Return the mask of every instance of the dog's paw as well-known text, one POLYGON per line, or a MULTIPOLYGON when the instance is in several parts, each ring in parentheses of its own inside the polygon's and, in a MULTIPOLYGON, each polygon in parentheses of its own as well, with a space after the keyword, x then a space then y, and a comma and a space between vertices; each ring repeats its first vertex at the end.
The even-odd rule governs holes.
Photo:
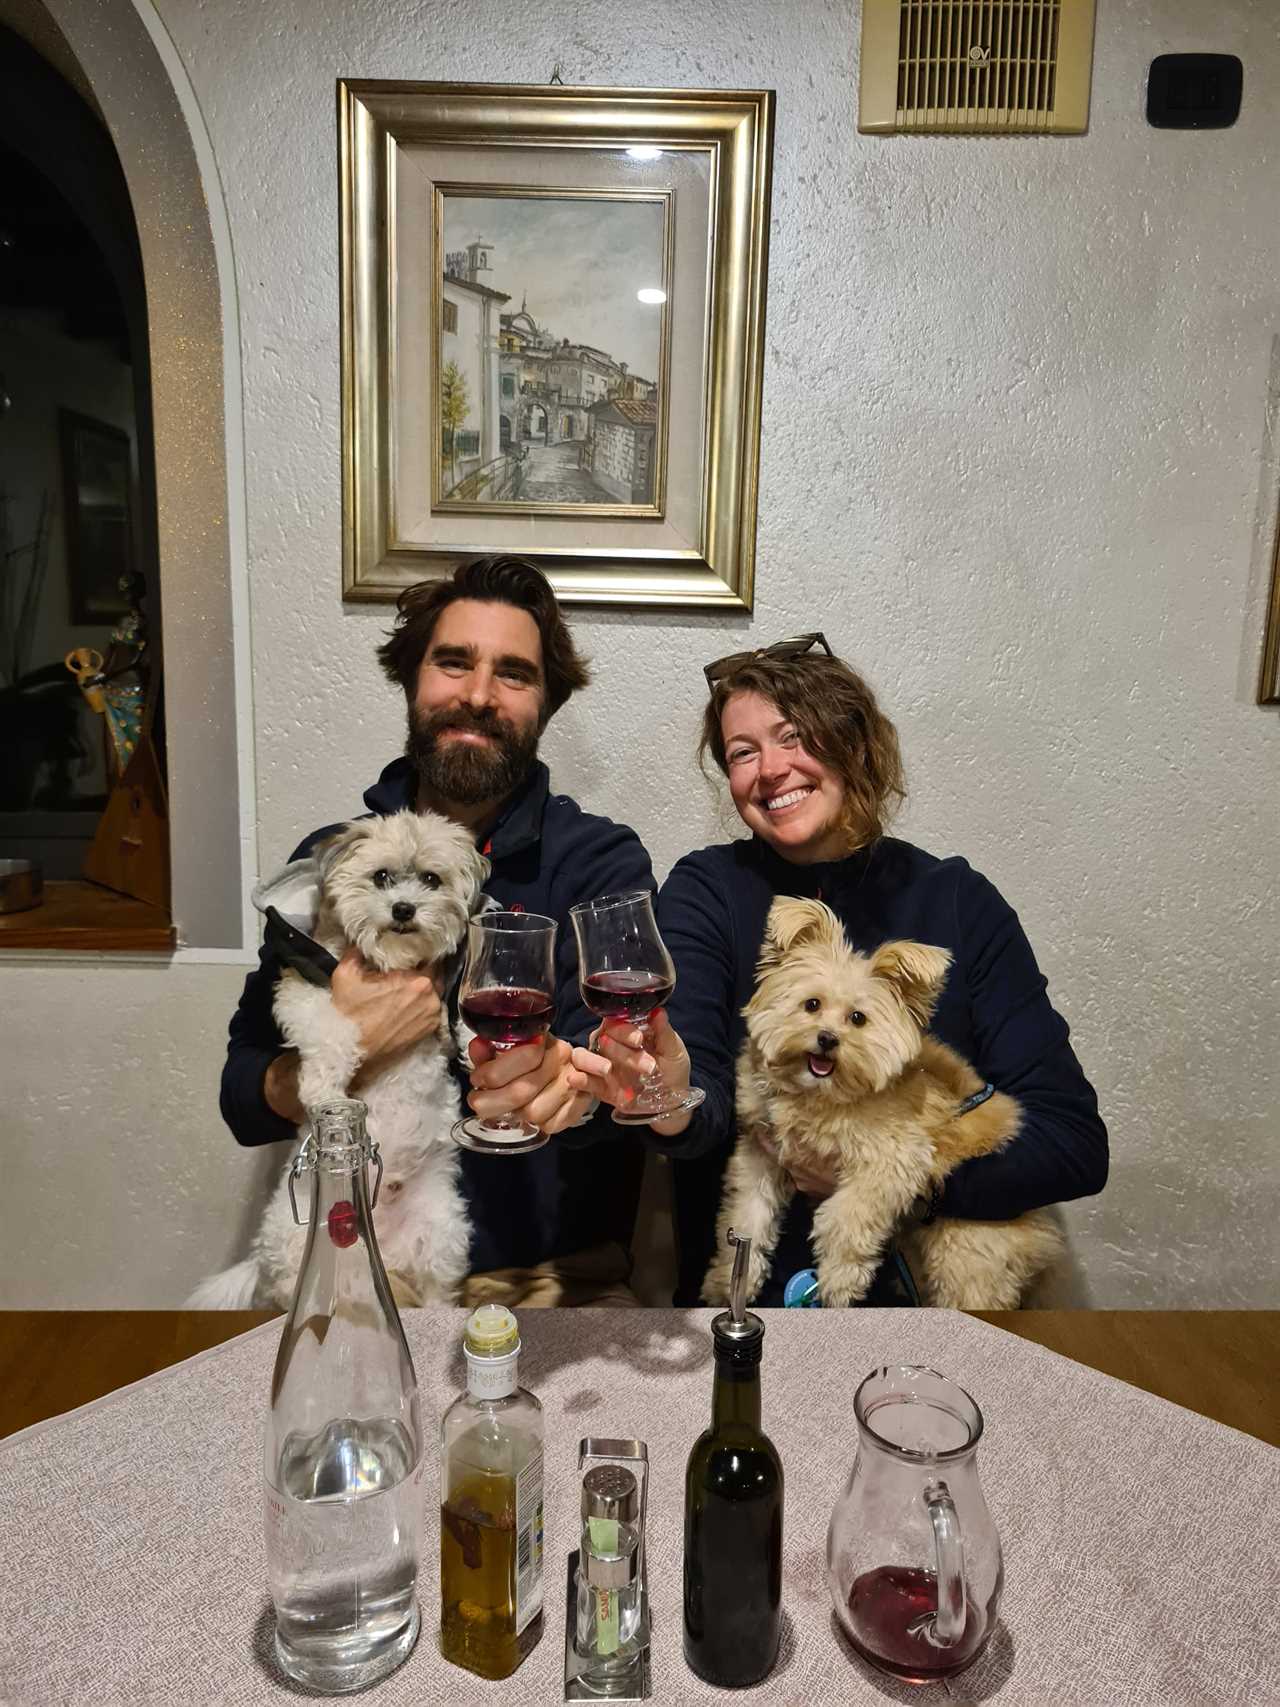
POLYGON ((424 1290, 420 1282, 420 1278, 405 1269, 394 1268, 387 1271, 387 1277, 396 1305, 400 1308, 416 1308, 431 1300, 424 1299, 424 1290))
POLYGON ((730 1300, 731 1265, 717 1263, 708 1273, 702 1287, 701 1298, 704 1304, 714 1306, 727 1306, 730 1300))
POLYGON ((842 1263, 830 1270, 821 1270, 819 1274, 819 1293, 823 1307, 838 1308, 847 1307, 861 1300, 869 1290, 878 1265, 874 1262, 842 1263))

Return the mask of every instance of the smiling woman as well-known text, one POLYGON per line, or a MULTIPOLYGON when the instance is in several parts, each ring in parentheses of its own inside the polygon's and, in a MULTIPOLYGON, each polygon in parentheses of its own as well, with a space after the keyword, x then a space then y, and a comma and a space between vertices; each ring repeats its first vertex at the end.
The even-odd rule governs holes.
MULTIPOLYGON (((1107 1137, 1095 1101, 1016 915, 991 884, 959 857, 938 858, 885 832, 906 791, 897 733, 866 680, 830 652, 822 635, 808 635, 711 663, 701 748, 723 774, 750 838, 693 852, 677 863, 660 894, 657 915, 678 974, 665 1022, 654 1027, 653 1053, 668 1084, 705 1091, 698 1111, 654 1126, 655 1140, 673 1156, 680 1304, 697 1302, 713 1247, 722 1176, 740 1127, 735 1075, 745 1038, 743 1011, 752 996, 770 908, 781 895, 822 901, 835 913, 850 948, 869 955, 897 938, 899 948, 921 943, 945 967, 929 1032, 975 1068, 980 1080, 1018 1100, 1023 1121, 1012 1143, 957 1167, 922 1212, 963 1221, 1008 1221, 1032 1209, 1097 1192, 1107 1180, 1107 1137)), ((812 1268, 815 1206, 835 1185, 831 1162, 808 1154, 792 1164, 796 1185, 757 1304, 782 1304, 787 1280, 812 1268)), ((813 1092, 828 1106, 836 1078, 827 1065, 841 1041, 823 1032, 823 1013, 805 1010, 813 1092)), ((882 1305, 915 1301, 891 1250, 862 1302, 882 1305)), ((643 1065, 625 1024, 600 1043, 620 1082, 643 1065)), ((859 1036, 863 1014, 845 1016, 859 1036)))

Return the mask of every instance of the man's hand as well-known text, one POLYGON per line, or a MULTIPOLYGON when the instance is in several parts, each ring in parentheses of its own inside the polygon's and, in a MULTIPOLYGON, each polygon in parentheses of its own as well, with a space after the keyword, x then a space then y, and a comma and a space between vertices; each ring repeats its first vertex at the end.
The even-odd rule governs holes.
POLYGON ((290 1049, 275 1057, 268 1066, 263 1085, 264 1099, 272 1112, 295 1126, 299 1125, 307 1118, 298 1094, 300 1061, 297 1051, 290 1049))
POLYGON ((357 1025, 364 1062, 353 1083, 353 1088, 368 1070, 439 1030, 443 1010, 441 974, 425 971, 378 971, 369 967, 355 948, 348 948, 332 974, 330 993, 334 1008, 357 1025))
MULTIPOLYGON (((393 1055, 439 1030, 443 1008, 441 1000, 442 980, 437 973, 397 971, 380 972, 370 968, 354 948, 348 949, 333 972, 329 994, 334 1008, 358 1027, 363 1062, 346 1090, 356 1095, 366 1073, 393 1055)), ((297 1051, 289 1048, 270 1062, 263 1083, 264 1100, 275 1114, 297 1126, 307 1117, 299 1096, 299 1059, 297 1051)))
MULTIPOLYGON (((548 1034, 541 1040, 498 1051, 488 1041, 474 1037, 469 1046, 472 1088, 466 1100, 473 1111, 485 1120, 507 1115, 525 1121, 552 1135, 576 1124, 592 1105, 594 1092, 584 1088, 583 1074, 574 1072, 573 1056, 591 1052, 574 1050, 566 1043, 548 1034)), ((608 1063, 600 1061, 598 1066, 607 1071, 608 1063)))

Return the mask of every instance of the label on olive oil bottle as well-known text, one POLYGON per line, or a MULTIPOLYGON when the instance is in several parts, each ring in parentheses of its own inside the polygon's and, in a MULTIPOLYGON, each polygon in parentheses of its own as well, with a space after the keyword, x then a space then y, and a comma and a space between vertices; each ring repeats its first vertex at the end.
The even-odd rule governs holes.
POLYGON ((543 1521, 543 1458, 540 1451, 521 1470, 516 1481, 516 1565, 515 1632, 517 1636, 542 1609, 543 1521))

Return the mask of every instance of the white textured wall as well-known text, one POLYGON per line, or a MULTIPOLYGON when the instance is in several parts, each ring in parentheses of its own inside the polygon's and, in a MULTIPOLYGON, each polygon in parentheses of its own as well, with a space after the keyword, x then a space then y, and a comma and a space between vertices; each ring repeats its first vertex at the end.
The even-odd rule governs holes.
MULTIPOLYGON (((1266 426, 1272 339, 1280 330, 1280 210, 1277 206, 1280 49, 1272 1, 1102 0, 1090 135, 1076 140, 875 139, 856 135, 857 10, 855 5, 495 0, 483 7, 428 0, 158 0, 212 136, 235 249, 243 349, 260 856, 275 861, 305 829, 346 812, 400 738, 401 711, 372 664, 385 610, 340 605, 334 78, 345 76, 543 82, 559 62, 566 83, 775 87, 779 96, 755 619, 608 615, 581 622, 598 687, 558 719, 547 746, 559 784, 644 833, 660 869, 720 827, 691 759, 703 660, 740 642, 819 626, 875 680, 903 732, 914 794, 902 831, 937 852, 962 851, 1019 909, 1101 1098, 1114 1143, 1109 1191, 1071 1215, 1077 1246, 1097 1305, 1275 1306, 1280 1080, 1276 1063, 1278 721, 1252 704, 1267 548, 1280 469, 1266 426), (1225 133, 1156 133, 1141 118, 1146 65, 1158 51, 1237 51, 1246 62, 1244 116, 1225 133)), ((87 973, 21 967, 0 975, 0 999, 76 1032, 56 1106, 42 1064, 19 1086, 20 1165, 58 1150, 59 1179, 121 1156, 119 1197, 86 1208, 71 1260, 7 1279, 1 1303, 170 1303, 233 1244, 239 1216, 229 1204, 268 1164, 236 1152, 209 1109, 234 979, 224 968, 87 973), (154 1237, 113 1203, 166 1210, 154 1237)), ((48 1190, 18 1244, 42 1252, 62 1198, 48 1190)), ((39 1040, 19 1017, 26 1058, 39 1040)))

